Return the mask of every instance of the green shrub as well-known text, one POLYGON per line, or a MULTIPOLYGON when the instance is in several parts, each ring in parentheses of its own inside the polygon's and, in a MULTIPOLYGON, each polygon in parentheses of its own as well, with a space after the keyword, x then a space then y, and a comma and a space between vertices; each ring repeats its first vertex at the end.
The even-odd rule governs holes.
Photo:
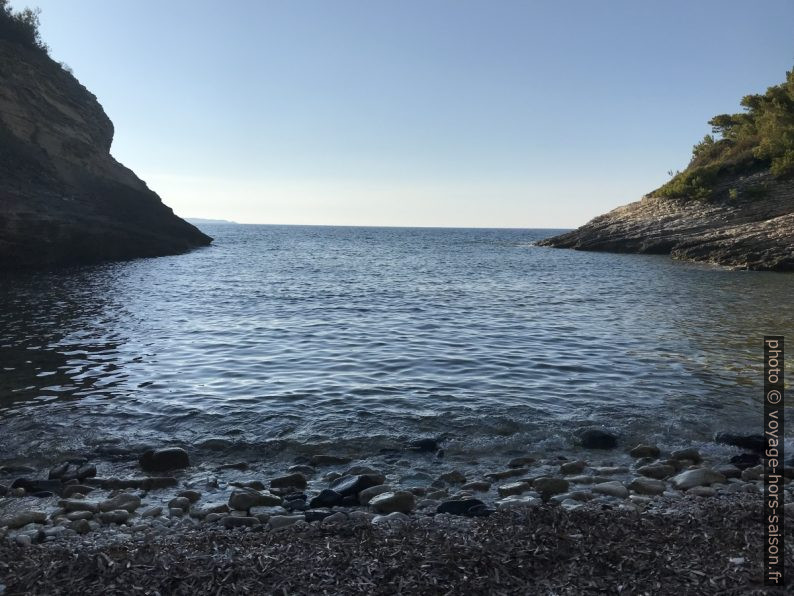
POLYGON ((775 177, 794 175, 794 70, 786 73, 785 83, 768 88, 764 95, 746 95, 741 102, 744 112, 735 114, 720 114, 711 119, 712 134, 706 135, 703 140, 694 146, 691 162, 684 171, 675 174, 670 181, 653 193, 658 196, 706 199, 711 195, 716 184, 728 176, 745 175, 768 167, 775 177))
POLYGON ((41 40, 39 29, 39 10, 26 9, 14 12, 6 0, 0 0, 0 39, 19 44, 28 48, 47 53, 49 48, 41 40))

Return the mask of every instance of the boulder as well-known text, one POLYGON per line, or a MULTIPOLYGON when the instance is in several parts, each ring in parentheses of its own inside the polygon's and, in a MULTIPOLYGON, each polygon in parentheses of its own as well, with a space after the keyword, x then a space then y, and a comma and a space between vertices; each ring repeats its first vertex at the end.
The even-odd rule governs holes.
POLYGON ((340 506, 344 500, 344 496, 332 489, 324 489, 315 497, 310 501, 309 506, 312 508, 318 508, 340 506))
POLYGON ((682 460, 686 460, 691 461, 695 463, 700 463, 702 459, 698 449, 694 448, 687 448, 685 449, 673 451, 671 455, 672 459, 681 461, 682 460))

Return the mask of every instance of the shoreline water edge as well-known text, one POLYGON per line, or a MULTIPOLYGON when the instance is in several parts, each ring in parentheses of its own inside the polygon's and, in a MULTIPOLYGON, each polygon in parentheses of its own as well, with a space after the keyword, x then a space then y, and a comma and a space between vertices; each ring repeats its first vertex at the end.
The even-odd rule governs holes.
MULTIPOLYGON (((736 454, 728 459, 690 448, 666 452, 653 445, 618 446, 616 435, 595 428, 579 434, 577 451, 564 456, 551 453, 508 453, 501 465, 487 468, 461 454, 445 457, 442 441, 429 438, 408 443, 403 450, 386 450, 357 459, 328 452, 298 457, 278 475, 263 476, 256 461, 236 461, 220 439, 215 446, 222 454, 210 461, 200 461, 179 446, 137 452, 115 447, 112 464, 75 457, 42 471, 12 464, 0 468, 0 547, 10 554, 0 570, 0 579, 8 593, 45 593, 53 578, 24 586, 19 572, 28 560, 60 556, 64 548, 75 553, 98 553, 192 540, 198 535, 270 542, 283 532, 315 533, 302 548, 309 549, 317 534, 341 537, 354 530, 386 534, 422 531, 438 534, 481 531, 518 524, 527 531, 544 532, 538 520, 552 515, 555 524, 588 517, 608 525, 630 519, 667 520, 671 532, 686 532, 693 519, 726 508, 725 531, 731 530, 730 515, 755 515, 758 521, 742 549, 713 543, 713 556, 721 559, 728 578, 739 573, 750 587, 760 579, 761 550, 750 552, 750 542, 761 541, 763 492, 762 436, 721 435, 715 440, 734 447, 736 454), (99 477, 97 467, 105 473, 119 475, 99 477)), ((784 515, 794 515, 793 461, 785 466, 784 515)), ((594 584, 616 591, 618 580, 630 589, 630 580, 609 574, 594 584)), ((783 561, 793 562, 790 540, 783 561)), ((666 593, 663 585, 654 593, 666 593)))

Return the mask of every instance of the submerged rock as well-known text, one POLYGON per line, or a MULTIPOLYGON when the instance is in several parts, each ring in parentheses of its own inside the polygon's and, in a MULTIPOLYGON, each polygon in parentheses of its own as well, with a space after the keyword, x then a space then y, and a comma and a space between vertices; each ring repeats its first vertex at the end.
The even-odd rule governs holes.
POLYGON ((190 462, 188 454, 184 449, 176 447, 156 450, 147 450, 140 456, 139 461, 140 467, 146 471, 160 472, 177 469, 182 469, 190 466, 190 462))
POLYGON ((756 452, 763 453, 766 448, 766 439, 763 434, 751 435, 740 435, 728 433, 718 433, 715 437, 715 442, 730 445, 756 452))
POLYGON ((582 431, 579 435, 579 439, 581 446, 587 449, 614 449, 617 445, 617 438, 614 434, 598 429, 589 429, 582 431))

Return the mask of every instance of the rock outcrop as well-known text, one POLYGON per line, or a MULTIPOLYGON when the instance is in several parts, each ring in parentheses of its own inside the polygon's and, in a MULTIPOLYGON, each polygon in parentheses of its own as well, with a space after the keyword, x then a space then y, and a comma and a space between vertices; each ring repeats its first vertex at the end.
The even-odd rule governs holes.
POLYGON ((597 251, 658 254, 668 254, 677 259, 705 262, 742 269, 782 271, 794 271, 794 180, 779 180, 765 170, 742 178, 724 181, 716 188, 711 200, 683 199, 669 199, 650 195, 598 217, 576 230, 537 242, 542 246, 597 251))
POLYGON ((175 215, 145 183, 110 155, 114 127, 95 97, 68 72, 45 54, 8 41, 0 40, 0 211, 0 269, 51 267, 60 265, 175 254, 210 243, 212 239, 175 215))

